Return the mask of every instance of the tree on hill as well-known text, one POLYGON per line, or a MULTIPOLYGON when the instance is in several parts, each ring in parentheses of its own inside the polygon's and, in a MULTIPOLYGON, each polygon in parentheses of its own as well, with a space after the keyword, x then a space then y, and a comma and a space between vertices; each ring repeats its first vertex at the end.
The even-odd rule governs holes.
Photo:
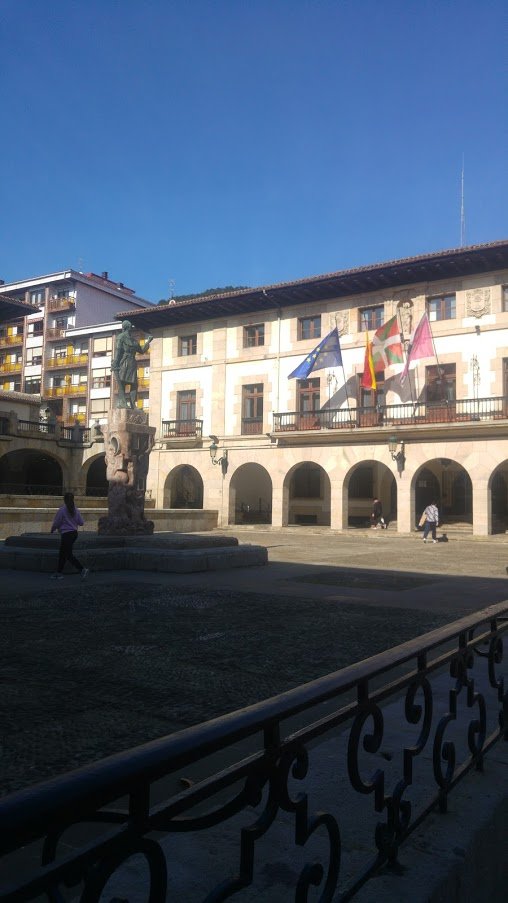
POLYGON ((170 300, 177 303, 186 301, 192 299, 203 297, 211 295, 220 294, 242 290, 250 288, 249 286, 235 286, 229 285, 224 287, 210 288, 201 292, 182 295, 176 295, 169 299, 161 299, 156 303, 159 305, 163 305, 168 304, 170 300))

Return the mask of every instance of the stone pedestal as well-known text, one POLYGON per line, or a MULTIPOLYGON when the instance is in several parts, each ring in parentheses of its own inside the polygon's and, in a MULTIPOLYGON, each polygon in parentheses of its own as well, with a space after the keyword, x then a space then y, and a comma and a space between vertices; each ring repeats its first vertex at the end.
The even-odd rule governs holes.
POLYGON ((144 517, 144 501, 150 453, 154 443, 155 428, 148 425, 148 415, 139 409, 120 408, 110 410, 107 427, 104 431, 106 466, 106 474, 109 482, 108 501, 108 515, 100 518, 98 522, 98 534, 113 536, 148 535, 153 533, 154 524, 144 517))

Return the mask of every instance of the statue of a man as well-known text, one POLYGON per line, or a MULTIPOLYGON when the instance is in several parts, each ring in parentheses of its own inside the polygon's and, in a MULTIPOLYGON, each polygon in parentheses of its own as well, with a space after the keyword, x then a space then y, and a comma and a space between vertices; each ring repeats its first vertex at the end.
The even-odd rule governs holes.
POLYGON ((142 354, 146 352, 154 336, 148 335, 142 345, 131 336, 133 327, 131 321, 125 320, 122 324, 122 331, 117 339, 114 359, 111 366, 111 370, 116 376, 118 384, 118 408, 134 408, 136 404, 138 383, 136 360, 136 354, 142 354), (130 392, 126 393, 127 384, 130 392))

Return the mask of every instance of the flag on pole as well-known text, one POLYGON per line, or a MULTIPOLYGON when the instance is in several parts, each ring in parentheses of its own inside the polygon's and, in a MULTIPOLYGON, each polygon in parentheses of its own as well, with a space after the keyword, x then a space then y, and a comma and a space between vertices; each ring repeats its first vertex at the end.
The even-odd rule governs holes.
POLYGON ((372 357, 375 371, 383 370, 389 366, 403 363, 403 349, 401 341, 397 314, 377 329, 373 336, 372 345, 372 357))
POLYGON ((335 327, 298 366, 288 377, 304 379, 308 377, 311 372, 327 367, 342 366, 342 359, 340 345, 337 327, 335 327))
POLYGON ((366 333, 366 342, 363 372, 361 382, 362 388, 376 390, 377 384, 373 359, 372 354, 372 344, 369 340, 368 330, 366 333))
POLYGON ((422 358, 435 356, 434 345, 427 313, 424 313, 414 333, 413 338, 409 346, 406 362, 403 370, 400 376, 401 385, 403 385, 407 376, 410 365, 415 361, 422 358))

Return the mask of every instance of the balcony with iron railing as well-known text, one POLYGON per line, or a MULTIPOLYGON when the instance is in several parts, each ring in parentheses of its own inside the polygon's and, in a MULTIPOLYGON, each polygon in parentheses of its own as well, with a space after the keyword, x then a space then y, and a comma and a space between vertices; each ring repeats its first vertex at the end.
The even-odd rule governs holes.
POLYGON ((202 438, 202 431, 203 421, 199 419, 190 419, 186 420, 163 420, 162 422, 161 439, 194 438, 202 438))
POLYGON ((60 327, 49 327, 46 331, 46 339, 51 340, 60 339, 65 337, 66 328, 60 327))
POLYGON ((85 396, 87 393, 87 383, 81 383, 79 384, 72 384, 61 386, 45 387, 43 391, 43 395, 50 398, 53 397, 76 396, 85 396))
POLYGON ((88 353, 81 353, 79 354, 69 354, 64 356, 52 357, 46 360, 46 367, 53 369, 61 367, 75 366, 87 366, 88 362, 88 353))
POLYGON ((273 433, 282 433, 299 431, 336 430, 357 428, 398 427, 422 426, 435 424, 474 423, 508 419, 508 396, 485 398, 470 398, 430 403, 426 402, 419 402, 369 407, 354 406, 337 409, 329 408, 308 412, 273 413, 273 433))
POLYGON ((23 344, 24 333, 22 332, 12 335, 0 335, 0 347, 5 347, 18 346, 23 344))

